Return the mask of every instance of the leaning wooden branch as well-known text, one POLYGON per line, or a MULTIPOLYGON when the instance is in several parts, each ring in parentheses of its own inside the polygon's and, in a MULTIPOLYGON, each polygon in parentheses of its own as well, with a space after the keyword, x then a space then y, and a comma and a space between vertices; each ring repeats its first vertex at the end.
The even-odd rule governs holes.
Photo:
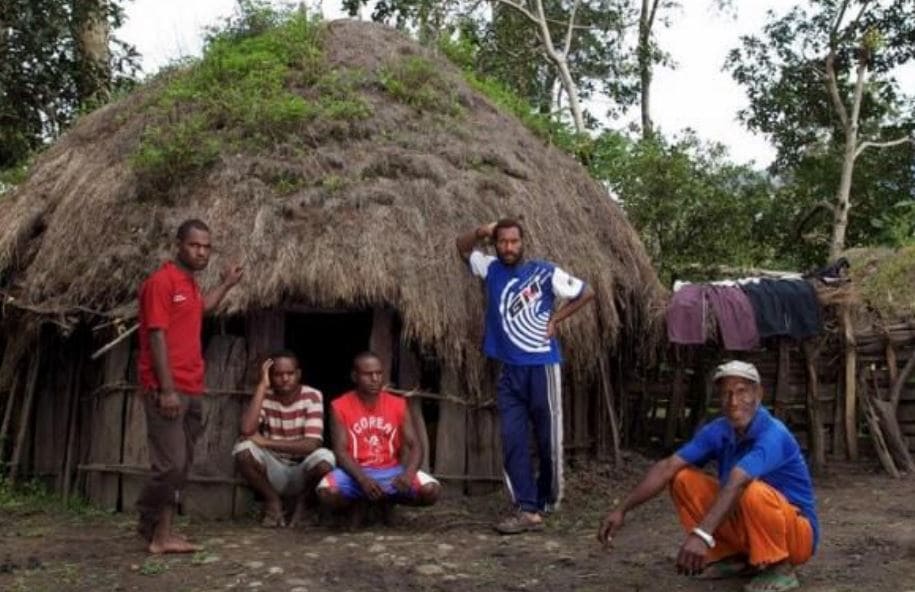
POLYGON ((905 136, 893 140, 884 142, 864 141, 858 146, 855 152, 855 158, 857 158, 868 148, 884 148, 898 145, 909 142, 915 145, 915 138, 909 136, 905 136))
POLYGON ((116 338, 93 353, 90 357, 91 360, 95 360, 112 349, 118 344, 129 337, 139 328, 139 324, 135 324, 122 333, 116 338))

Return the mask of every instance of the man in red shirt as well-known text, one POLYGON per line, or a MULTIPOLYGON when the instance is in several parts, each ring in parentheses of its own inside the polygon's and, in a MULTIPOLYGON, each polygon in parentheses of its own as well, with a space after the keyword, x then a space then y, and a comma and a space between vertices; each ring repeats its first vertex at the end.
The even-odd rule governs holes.
POLYGON ((204 296, 200 292, 193 275, 207 267, 211 250, 210 230, 204 222, 194 219, 182 222, 177 231, 175 260, 166 262, 141 285, 139 293, 139 376, 144 400, 152 475, 138 498, 137 507, 140 515, 138 530, 148 543, 148 550, 153 554, 193 552, 200 549, 172 531, 175 508, 192 462, 194 444, 202 432, 201 399, 204 389, 204 365, 201 346, 202 314, 217 307, 229 289, 241 279, 242 267, 232 264, 223 272, 220 285, 204 296))
POLYGON ((414 505, 432 505, 437 501, 441 491, 440 484, 431 476, 418 470, 421 460, 421 451, 405 399, 382 390, 384 383, 384 375, 381 362, 377 355, 367 351, 354 359, 352 376, 356 388, 334 400, 332 404, 332 436, 338 467, 325 476, 318 486, 318 495, 323 504, 336 508, 345 508, 354 501, 367 499, 372 502, 393 502, 414 505), (400 464, 402 446, 407 446, 406 465, 400 464))

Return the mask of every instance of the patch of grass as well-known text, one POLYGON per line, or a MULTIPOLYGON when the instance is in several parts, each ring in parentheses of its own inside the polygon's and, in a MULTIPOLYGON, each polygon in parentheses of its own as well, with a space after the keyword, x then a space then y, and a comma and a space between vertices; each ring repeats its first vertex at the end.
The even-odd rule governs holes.
POLYGON ((856 260, 852 265, 852 276, 857 282, 864 300, 886 319, 915 317, 915 246, 907 246, 881 259, 875 264, 872 276, 861 278, 856 276, 856 260))
POLYGON ((382 69, 378 79, 383 89, 394 98, 419 110, 450 115, 458 115, 461 110, 455 91, 447 82, 436 65, 422 57, 412 56, 398 61, 382 69))
MULTIPOLYGON (((0 511, 18 514, 45 514, 50 513, 67 515, 82 518, 94 518, 110 514, 92 506, 83 498, 76 496, 71 496, 66 502, 57 494, 40 481, 32 480, 14 486, 8 479, 0 477, 0 511)), ((25 536, 43 536, 42 528, 36 528, 30 531, 25 531, 25 536)))
POLYGON ((147 558, 140 567, 139 572, 141 575, 148 576, 156 576, 168 571, 169 567, 168 564, 163 561, 151 558, 147 558))
POLYGON ((328 175, 322 179, 321 186, 330 193, 335 193, 345 188, 348 183, 346 179, 337 175, 328 175))
POLYGON ((206 563, 209 558, 214 557, 214 555, 205 550, 202 550, 195 552, 191 559, 191 563, 194 565, 202 565, 206 563))
POLYGON ((150 117, 131 162, 142 179, 160 192, 216 162, 222 153, 263 149, 297 137, 303 125, 314 120, 353 120, 367 117, 372 112, 358 90, 361 79, 357 74, 329 71, 320 47, 320 23, 299 11, 269 14, 259 7, 255 12, 241 16, 242 23, 229 23, 223 32, 211 36, 200 61, 163 75, 161 84, 165 87, 147 107, 150 117))

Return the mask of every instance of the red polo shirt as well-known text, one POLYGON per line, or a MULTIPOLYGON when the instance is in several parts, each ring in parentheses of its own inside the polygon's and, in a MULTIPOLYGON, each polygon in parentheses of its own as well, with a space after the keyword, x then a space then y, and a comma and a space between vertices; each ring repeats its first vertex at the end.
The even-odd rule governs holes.
POLYGON ((204 389, 204 364, 202 354, 201 336, 204 301, 193 276, 170 261, 165 263, 144 281, 139 290, 139 328, 140 350, 138 362, 141 386, 153 391, 160 387, 154 368, 149 339, 150 329, 164 330, 168 354, 168 361, 176 390, 189 395, 201 395, 204 389))

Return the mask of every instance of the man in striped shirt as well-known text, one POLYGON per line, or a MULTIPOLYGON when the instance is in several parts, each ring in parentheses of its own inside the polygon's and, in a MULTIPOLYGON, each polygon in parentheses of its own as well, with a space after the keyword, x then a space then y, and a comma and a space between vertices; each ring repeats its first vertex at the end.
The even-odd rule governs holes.
POLYGON ((251 487, 265 499, 264 525, 273 527, 286 525, 283 509, 283 498, 296 497, 296 507, 291 523, 300 522, 307 499, 314 494, 316 483, 333 468, 335 461, 333 452, 321 446, 323 441, 323 402, 321 392, 301 383, 301 371, 297 357, 293 352, 283 351, 271 356, 262 366, 262 376, 252 400, 242 417, 241 423, 242 439, 233 449, 239 471, 251 487))

